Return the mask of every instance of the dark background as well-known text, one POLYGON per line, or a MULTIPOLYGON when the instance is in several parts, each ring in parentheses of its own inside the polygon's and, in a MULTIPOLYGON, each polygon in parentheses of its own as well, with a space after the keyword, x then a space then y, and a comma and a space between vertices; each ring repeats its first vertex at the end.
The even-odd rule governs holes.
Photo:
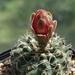
POLYGON ((16 42, 20 36, 25 34, 27 31, 31 31, 30 30, 29 26, 31 25, 30 21, 30 17, 31 13, 35 12, 40 9, 43 9, 48 11, 52 13, 53 17, 54 20, 55 18, 58 22, 58 25, 56 30, 55 32, 62 37, 65 38, 66 41, 69 45, 70 43, 74 46, 72 47, 75 48, 75 0, 0 0, 0 52, 1 52, 14 46, 16 42))

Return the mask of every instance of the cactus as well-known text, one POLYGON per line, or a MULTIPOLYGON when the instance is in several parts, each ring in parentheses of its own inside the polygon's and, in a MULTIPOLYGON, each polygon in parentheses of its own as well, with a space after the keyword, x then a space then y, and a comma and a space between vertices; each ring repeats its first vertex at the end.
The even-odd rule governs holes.
POLYGON ((34 35, 31 33, 26 34, 19 39, 16 44, 16 46, 17 48, 11 51, 11 64, 13 65, 11 65, 17 75, 69 75, 69 69, 70 63, 69 65, 70 57, 71 51, 70 53, 69 48, 72 46, 70 45, 65 45, 65 40, 61 38, 55 33, 54 32, 54 31, 56 27, 56 21, 53 21, 52 19, 52 15, 44 10, 40 10, 36 12, 37 13, 32 14, 31 18, 32 26, 31 25, 32 32, 36 35, 34 35), (37 24, 38 24, 40 23, 40 25, 38 27, 37 24), (43 14, 44 16, 46 18, 43 18, 43 14), (40 26, 41 24, 41 29, 40 31, 40 26), (39 17, 37 16, 38 14, 39 16, 39 17))

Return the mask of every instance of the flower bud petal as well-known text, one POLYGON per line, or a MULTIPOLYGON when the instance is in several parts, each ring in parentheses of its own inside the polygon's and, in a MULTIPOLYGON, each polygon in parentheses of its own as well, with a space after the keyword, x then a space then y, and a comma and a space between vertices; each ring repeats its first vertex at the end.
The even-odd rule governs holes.
POLYGON ((30 28, 34 35, 35 34, 36 35, 34 30, 32 26, 30 26, 30 28))
POLYGON ((32 13, 30 19, 31 23, 33 21, 35 14, 36 13, 32 13))
POLYGON ((53 25, 50 25, 48 28, 48 38, 51 38, 52 36, 53 29, 53 25))
POLYGON ((52 25, 53 21, 52 23, 52 19, 49 15, 48 18, 48 20, 52 25))
POLYGON ((53 22, 54 30, 53 31, 56 29, 57 25, 57 21, 55 19, 53 22))
POLYGON ((43 28, 45 24, 45 20, 43 19, 39 19, 37 23, 39 24, 37 24, 39 28, 39 29, 43 29, 43 28))
POLYGON ((52 14, 49 12, 46 13, 51 16, 52 19, 52 14))

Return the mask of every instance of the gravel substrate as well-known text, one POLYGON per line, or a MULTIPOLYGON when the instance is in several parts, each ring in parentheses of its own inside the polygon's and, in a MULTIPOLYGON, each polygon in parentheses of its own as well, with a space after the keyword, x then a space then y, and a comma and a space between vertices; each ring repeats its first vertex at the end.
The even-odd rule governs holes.
MULTIPOLYGON (((10 60, 7 60, 2 63, 0 63, 0 75, 17 75, 13 69, 12 68, 10 64, 10 60)), ((71 60, 73 61, 70 61, 71 66, 69 72, 70 70, 69 75, 75 75, 75 60, 71 60)))

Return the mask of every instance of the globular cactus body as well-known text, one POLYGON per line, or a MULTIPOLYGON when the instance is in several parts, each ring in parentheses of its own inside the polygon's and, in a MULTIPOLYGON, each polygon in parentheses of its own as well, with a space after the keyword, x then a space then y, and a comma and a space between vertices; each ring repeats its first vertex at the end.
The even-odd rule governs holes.
POLYGON ((63 42, 63 40, 58 36, 53 36, 49 41, 46 46, 45 51, 42 51, 40 47, 39 46, 38 41, 34 39, 35 38, 30 35, 26 35, 24 36, 20 39, 18 41, 16 45, 17 45, 17 49, 13 50, 11 53, 12 57, 11 55, 11 59, 12 65, 16 72, 20 74, 18 75, 62 75, 64 72, 64 75, 66 75, 66 71, 68 71, 69 65, 69 59, 68 61, 70 53, 69 49, 70 45, 69 47, 64 45, 63 42))
POLYGON ((32 14, 31 18, 32 26, 31 25, 32 32, 36 35, 34 36, 31 34, 24 35, 23 37, 19 39, 16 45, 17 48, 15 50, 11 51, 11 62, 12 66, 15 70, 15 73, 17 73, 17 75, 69 75, 68 72, 69 68, 70 52, 69 50, 70 46, 71 45, 67 46, 64 44, 65 41, 54 33, 55 28, 56 29, 57 22, 55 19, 53 22, 51 13, 47 12, 44 10, 40 10, 36 12, 37 13, 32 14))

